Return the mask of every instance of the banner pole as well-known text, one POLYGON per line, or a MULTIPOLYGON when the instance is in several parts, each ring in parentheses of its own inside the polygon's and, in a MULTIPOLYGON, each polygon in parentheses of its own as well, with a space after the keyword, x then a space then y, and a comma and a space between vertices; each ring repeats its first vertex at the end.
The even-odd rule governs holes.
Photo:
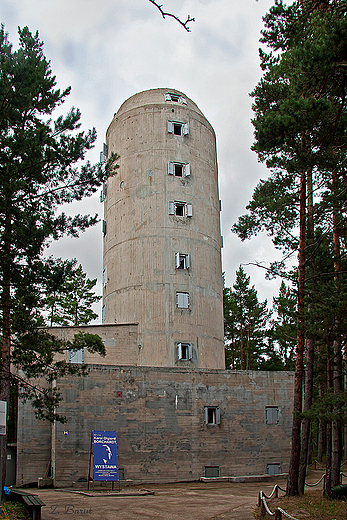
POLYGON ((89 463, 88 480, 87 490, 89 491, 89 487, 90 477, 91 467, 92 451, 92 432, 91 430, 90 439, 91 437, 90 446, 90 452, 89 463))

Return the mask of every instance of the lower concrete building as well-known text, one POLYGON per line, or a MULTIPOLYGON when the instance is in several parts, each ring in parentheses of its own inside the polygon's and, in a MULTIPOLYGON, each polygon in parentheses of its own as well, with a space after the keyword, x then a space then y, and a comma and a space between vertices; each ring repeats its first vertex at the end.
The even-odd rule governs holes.
MULTIPOLYGON (((203 476, 237 476, 287 472, 289 463, 294 373, 287 372, 236 371, 185 367, 147 367, 122 364, 109 364, 107 356, 90 365, 89 375, 85 378, 69 377, 58 381, 57 385, 64 397, 58 412, 67 417, 66 424, 36 421, 34 412, 28 404, 20 404, 17 446, 17 484, 31 483, 48 474, 52 475, 56 486, 71 486, 73 482, 84 482, 88 476, 91 438, 92 430, 117 431, 120 476, 135 482, 158 482, 195 480, 203 476)), ((135 326, 114 325, 104 340, 114 354, 116 346, 112 339, 116 332, 132 345, 137 343, 133 336, 135 326)), ((67 332, 58 328, 59 335, 67 332)))

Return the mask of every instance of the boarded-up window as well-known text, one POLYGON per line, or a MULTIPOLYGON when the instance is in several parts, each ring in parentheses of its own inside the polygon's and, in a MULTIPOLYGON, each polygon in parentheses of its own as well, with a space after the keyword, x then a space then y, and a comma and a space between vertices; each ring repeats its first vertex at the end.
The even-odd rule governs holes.
POLYGON ((69 363, 71 363, 82 364, 84 361, 84 348, 77 350, 70 350, 69 353, 69 363))
POLYGON ((278 424, 279 421, 278 408, 277 406, 267 406, 266 409, 266 424, 278 424))
POLYGON ((219 477, 220 475, 220 467, 218 466, 205 466, 205 477, 213 478, 214 477, 219 477))
POLYGON ((281 464, 279 463, 268 463, 267 466, 267 474, 270 475, 277 475, 281 473, 281 464))
POLYGON ((189 293, 179 292, 177 292, 176 295, 176 302, 177 308, 184 308, 188 309, 189 307, 189 293))

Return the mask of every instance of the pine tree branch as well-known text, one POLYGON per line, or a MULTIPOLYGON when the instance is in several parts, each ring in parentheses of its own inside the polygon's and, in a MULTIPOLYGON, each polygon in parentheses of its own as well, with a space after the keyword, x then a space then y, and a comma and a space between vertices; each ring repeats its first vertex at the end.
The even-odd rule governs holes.
POLYGON ((188 24, 195 21, 195 18, 191 18, 189 14, 185 22, 184 22, 178 17, 172 13, 164 12, 162 8, 163 8, 163 5, 159 5, 155 0, 149 0, 153 5, 157 7, 161 14, 164 20, 166 16, 174 18, 187 32, 191 32, 190 28, 189 28, 188 24))

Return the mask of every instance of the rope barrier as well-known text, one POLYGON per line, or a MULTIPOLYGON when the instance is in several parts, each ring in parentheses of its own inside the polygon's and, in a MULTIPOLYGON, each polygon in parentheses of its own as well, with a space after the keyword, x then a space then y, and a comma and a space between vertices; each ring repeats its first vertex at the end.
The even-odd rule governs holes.
MULTIPOLYGON (((276 499, 278 496, 278 489, 285 493, 287 492, 276 484, 273 489, 269 496, 266 496, 261 490, 259 493, 259 506, 261 509, 261 513, 264 517, 266 512, 271 516, 275 516, 275 520, 281 520, 283 515, 291 520, 299 520, 282 509, 278 507, 274 513, 269 508, 268 503, 267 505, 266 499, 269 500, 275 495, 276 499)), ((320 484, 326 476, 325 472, 318 481, 314 484, 309 484, 305 482, 305 485, 309 487, 314 487, 320 484)), ((341 477, 347 478, 347 475, 341 473, 341 477)))
POLYGON ((294 517, 280 508, 278 508, 278 512, 279 510, 281 514, 282 514, 291 520, 298 520, 298 519, 294 517))
MULTIPOLYGON (((262 516, 265 516, 265 512, 267 512, 270 516, 274 516, 276 520, 281 520, 283 515, 290 519, 291 520, 299 520, 280 508, 278 508, 273 512, 270 510, 265 497, 267 496, 261 491, 260 490, 259 497, 259 505, 261 508, 261 512, 262 516)), ((275 486, 274 490, 277 487, 279 486, 275 486)), ((273 490, 272 494, 275 491, 273 490)))
POLYGON ((326 476, 326 474, 322 475, 322 476, 317 483, 313 484, 309 484, 305 482, 305 485, 309 487, 314 487, 321 483, 321 482, 326 476))

